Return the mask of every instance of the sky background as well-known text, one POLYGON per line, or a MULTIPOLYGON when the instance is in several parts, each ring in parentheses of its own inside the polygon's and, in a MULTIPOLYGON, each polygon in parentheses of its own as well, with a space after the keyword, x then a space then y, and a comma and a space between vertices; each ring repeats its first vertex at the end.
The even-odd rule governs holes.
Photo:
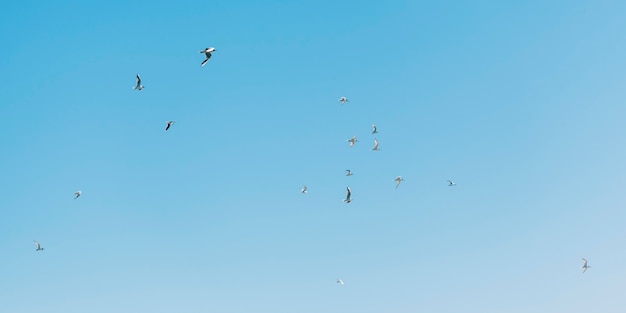
POLYGON ((626 2, 622 1, 220 1, 23 1, 0 2, 0 226, 0 311, 13 313, 256 312, 262 313, 377 312, 623 312, 626 302, 625 163, 626 70, 626 2), (205 67, 200 67, 205 46, 218 49, 205 67), (144 91, 132 90, 137 72, 143 77, 144 91), (343 203, 346 185, 352 187, 353 203, 343 203), (581 275, 582 256, 593 268, 581 275), (356 134, 360 141, 351 149, 346 141, 356 134), (396 190, 393 179, 400 174, 406 179, 396 190), (45 250, 37 253, 32 240, 40 241, 45 250), (177 121, 168 132, 163 131, 167 120, 177 121), (343 95, 351 101, 343 107, 337 100, 343 95), (370 151, 376 137, 382 151, 370 151), (379 126, 377 136, 370 134, 372 122, 379 126), (308 195, 300 194, 302 184, 309 186, 308 195), (453 179, 458 186, 448 188, 446 179, 453 179), (81 198, 73 200, 75 190, 83 190, 81 198))

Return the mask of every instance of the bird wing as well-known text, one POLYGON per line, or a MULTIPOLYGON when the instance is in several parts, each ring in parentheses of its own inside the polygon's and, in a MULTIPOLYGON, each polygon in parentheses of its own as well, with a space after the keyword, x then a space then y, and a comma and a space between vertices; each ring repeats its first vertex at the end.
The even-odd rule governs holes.
POLYGON ((141 83, 141 78, 139 74, 138 73, 136 77, 137 79, 137 85, 140 85, 141 83))
POLYGON ((375 143, 374 149, 375 147, 375 149, 378 148, 379 144, 380 143, 376 140, 378 139, 374 139, 375 143))
POLYGON ((37 247, 37 248, 41 248, 39 247, 41 246, 39 242, 35 240, 33 240, 35 244, 37 247))
POLYGON ((347 189, 347 194, 346 199, 350 199, 351 195, 351 190, 348 186, 347 189))

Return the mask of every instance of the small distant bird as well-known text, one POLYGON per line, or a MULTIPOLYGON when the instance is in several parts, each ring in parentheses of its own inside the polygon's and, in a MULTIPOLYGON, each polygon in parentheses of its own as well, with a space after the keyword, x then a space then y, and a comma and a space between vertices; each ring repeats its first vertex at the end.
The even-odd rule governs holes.
POLYGON ((137 74, 136 77, 136 84, 133 88, 134 90, 138 90, 141 91, 144 87, 145 86, 141 85, 141 78, 139 74, 137 74))
POLYGON ((349 170, 346 170, 346 176, 351 176, 354 174, 350 171, 352 170, 347 169, 349 170))
POLYGON ((306 185, 303 185, 302 190, 301 188, 301 193, 304 194, 308 193, 307 192, 307 188, 308 189, 306 185))
POLYGON ((40 243, 38 241, 34 240, 33 240, 37 248, 36 251, 42 251, 45 249, 43 248, 42 248, 40 243))
POLYGON ((581 259, 585 262, 584 263, 583 266, 581 268, 583 269, 583 273, 585 273, 588 268, 591 268, 591 266, 588 266, 588 261, 584 258, 581 259))
POLYGON ((354 146, 357 141, 358 143, 357 137, 356 135, 351 138, 352 139, 346 140, 350 143, 350 147, 353 147, 354 146))
POLYGON ((372 124, 372 129, 373 129, 371 133, 371 134, 375 134, 378 133, 377 130, 377 128, 375 124, 372 124))
POLYGON ((457 184, 453 181, 449 180, 447 180, 449 184, 447 185, 450 186, 454 186, 457 184))
POLYGON ((204 53, 206 57, 206 58, 201 64, 201 66, 206 66, 204 65, 208 62, 212 55, 212 53, 216 51, 216 49, 212 47, 208 47, 203 50, 200 51, 200 53, 204 53))
POLYGON ((82 194, 82 191, 78 190, 80 191, 77 191, 73 194, 75 194, 75 198, 73 199, 75 199, 79 198, 82 194))
POLYGON ((349 186, 347 188, 347 192, 346 199, 342 200, 346 203, 350 203, 352 201, 351 194, 351 190, 349 186))
POLYGON ((174 121, 168 121, 166 126, 165 131, 169 131, 167 130, 176 122, 174 121))
POLYGON ((343 286, 344 284, 343 280, 342 280, 338 278, 337 281, 337 283, 343 286))
POLYGON ((377 139, 374 139, 374 147, 371 149, 375 151, 380 151, 379 147, 379 143, 377 139))
POLYGON ((344 96, 342 96, 342 98, 341 96, 339 100, 342 104, 342 105, 350 101, 344 96))
POLYGON ((404 179, 400 176, 398 176, 393 180, 397 183, 395 188, 399 188, 398 187, 403 180, 404 182, 404 179))

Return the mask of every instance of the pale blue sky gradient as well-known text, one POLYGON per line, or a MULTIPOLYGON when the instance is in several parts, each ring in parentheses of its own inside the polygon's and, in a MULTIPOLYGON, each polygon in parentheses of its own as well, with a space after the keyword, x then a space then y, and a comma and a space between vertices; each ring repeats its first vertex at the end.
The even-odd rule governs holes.
POLYGON ((626 71, 626 3, 622 1, 249 1, 66 1, 46 2, 26 0, 0 3, 0 174, 0 312, 20 313, 251 312, 265 313, 376 312, 551 312, 622 312, 626 306, 625 163, 626 71), (371 123, 378 125, 381 152, 372 151, 371 123), (204 68, 200 50, 210 45, 218 49, 204 68), (138 72, 146 88, 140 92, 132 90, 138 72), (342 203, 347 185, 352 187, 354 202, 342 203), (588 258, 592 269, 581 275, 582 256, 588 258), (396 190, 393 179, 399 174, 407 180, 396 190), (360 140, 353 149, 345 141, 355 134, 360 140), (39 240, 46 250, 37 253, 31 240, 39 240), (351 99, 344 107, 337 101, 341 95, 351 99), (298 192, 304 183, 310 188, 307 196, 298 192), (82 198, 72 200, 75 190, 83 190, 82 198), (164 133, 167 120, 178 122, 164 133), (459 185, 449 188, 446 179, 453 179, 459 185), (351 169, 355 176, 345 177, 344 169, 351 169))

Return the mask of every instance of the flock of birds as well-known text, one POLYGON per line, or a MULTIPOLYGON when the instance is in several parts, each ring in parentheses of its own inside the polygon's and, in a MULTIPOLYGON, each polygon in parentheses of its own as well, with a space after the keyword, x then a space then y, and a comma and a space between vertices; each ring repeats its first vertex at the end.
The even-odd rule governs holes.
MULTIPOLYGON (((212 56, 212 53, 217 50, 213 47, 207 47, 199 52, 205 54, 205 58, 201 63, 202 68, 208 63, 212 56)), ((131 87, 135 90, 140 91, 144 89, 140 75, 137 73, 135 86, 131 87)), ((343 202, 348 204, 352 202, 352 191, 348 185, 346 196, 343 202)), ((354 147, 357 142, 359 142, 356 135, 347 140, 350 147, 354 147)), ((586 258, 582 258, 583 264, 581 268, 584 274, 590 267, 586 258)), ((395 188, 397 189, 405 179, 401 176, 397 176, 394 180, 396 183, 395 188)), ((374 137, 374 145, 371 150, 376 151, 382 151, 379 147, 379 141, 374 137)), ((43 251, 44 249, 37 240, 33 240, 36 247, 36 251, 43 251)), ((342 106, 349 102, 348 97, 342 96, 339 100, 342 106)), ((176 121, 166 121, 165 131, 169 130, 176 121)), ((79 190, 74 193, 74 200, 78 199, 82 195, 82 191, 79 190)), ((372 124, 372 130, 371 134, 377 134, 378 132, 376 124, 372 124)), ((308 194, 308 187, 304 184, 301 190, 302 194, 308 194)), ((457 186, 455 182, 451 180, 447 180, 449 187, 457 186)), ((348 168, 346 171, 346 176, 352 176, 353 172, 348 168)), ((336 282, 343 287, 344 283, 342 279, 338 278, 336 282)))

